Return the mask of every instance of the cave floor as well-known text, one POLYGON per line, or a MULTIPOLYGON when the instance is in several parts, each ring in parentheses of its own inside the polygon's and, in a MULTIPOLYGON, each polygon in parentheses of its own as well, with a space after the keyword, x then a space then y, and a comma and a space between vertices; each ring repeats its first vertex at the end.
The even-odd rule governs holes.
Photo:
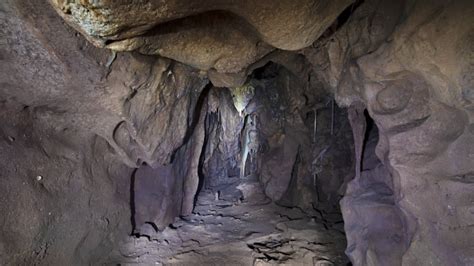
POLYGON ((240 202, 221 199, 216 200, 216 195, 209 191, 202 191, 197 200, 194 213, 190 216, 176 220, 172 225, 163 231, 147 237, 130 237, 120 250, 115 251, 109 262, 118 265, 271 265, 275 264, 292 265, 345 265, 349 262, 344 254, 346 242, 341 223, 331 223, 321 216, 314 213, 310 215, 298 208, 290 208, 282 207, 258 197, 240 202))

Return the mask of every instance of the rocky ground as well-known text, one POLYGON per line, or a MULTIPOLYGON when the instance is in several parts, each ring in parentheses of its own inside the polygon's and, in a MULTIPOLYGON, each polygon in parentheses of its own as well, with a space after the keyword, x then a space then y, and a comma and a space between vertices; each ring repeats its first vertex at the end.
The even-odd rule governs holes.
POLYGON ((100 263, 108 264, 131 265, 283 265, 345 265, 349 262, 344 254, 346 242, 342 227, 342 222, 337 222, 338 218, 334 217, 328 221, 326 216, 316 212, 309 213, 297 208, 286 208, 262 199, 263 194, 254 194, 246 200, 233 199, 218 192, 202 191, 197 200, 196 207, 192 215, 178 219, 171 225, 161 232, 156 232, 150 223, 150 234, 138 237, 132 236, 123 244, 119 250, 115 250, 106 260, 100 263))

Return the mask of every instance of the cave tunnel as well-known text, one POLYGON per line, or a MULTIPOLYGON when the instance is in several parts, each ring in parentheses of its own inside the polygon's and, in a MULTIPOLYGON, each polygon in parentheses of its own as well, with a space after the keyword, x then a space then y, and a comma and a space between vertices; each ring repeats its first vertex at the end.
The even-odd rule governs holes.
MULTIPOLYGON (((233 88, 215 87, 211 82, 204 87, 195 106, 195 115, 190 123, 193 131, 166 167, 154 167, 145 163, 134 172, 131 185, 133 230, 132 235, 144 241, 164 242, 185 253, 178 259, 189 263, 197 259, 203 264, 220 263, 224 257, 227 264, 278 263, 330 263, 345 265, 349 262, 343 253, 345 242, 343 221, 338 202, 343 194, 340 190, 354 175, 354 162, 352 130, 345 110, 337 106, 331 94, 322 87, 315 89, 306 85, 307 77, 293 73, 283 65, 271 61, 253 71, 243 86, 233 88), (201 258, 188 254, 216 242, 227 245, 235 245, 235 250, 216 250, 214 254, 201 258), (186 175, 191 161, 195 175, 186 175), (194 244, 183 248, 183 237, 194 244), (242 254, 252 253, 256 254, 245 259, 242 254), (317 251, 321 244, 325 252, 317 251), (166 212, 174 208, 176 212, 166 212), (314 255, 307 256, 308 251, 314 255)), ((365 152, 368 162, 375 157, 373 137, 370 133, 370 147, 365 152)), ((156 255, 165 256, 170 254, 165 253, 156 255)))
POLYGON ((474 265, 474 31, 474 6, 472 1, 325 0, 167 1, 58 1, 7 0, 0 3, 0 260, 0 265, 391 265, 474 265))

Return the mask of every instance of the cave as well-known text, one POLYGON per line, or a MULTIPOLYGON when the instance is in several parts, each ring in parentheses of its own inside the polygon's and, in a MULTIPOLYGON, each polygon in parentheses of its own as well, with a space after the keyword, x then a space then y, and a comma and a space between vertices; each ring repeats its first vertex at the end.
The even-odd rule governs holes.
POLYGON ((5 0, 0 3, 0 231, 0 265, 431 265, 474 265, 474 36, 474 5, 472 1, 364 0, 309 0, 113 1, 55 0, 43 1, 5 0))

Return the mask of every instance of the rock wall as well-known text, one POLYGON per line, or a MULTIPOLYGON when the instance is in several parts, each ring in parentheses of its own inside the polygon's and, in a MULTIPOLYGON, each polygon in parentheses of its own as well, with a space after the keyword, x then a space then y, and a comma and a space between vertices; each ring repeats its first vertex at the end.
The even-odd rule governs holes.
MULTIPOLYGON (((350 183, 342 204, 348 239, 348 255, 356 265, 449 265, 471 265, 474 255, 471 248, 473 241, 471 207, 473 156, 472 133, 469 129, 472 122, 472 101, 469 97, 472 86, 472 50, 468 44, 472 38, 472 22, 473 6, 468 1, 423 3, 416 1, 407 1, 402 9, 385 10, 393 16, 380 17, 377 13, 384 14, 384 7, 377 10, 370 25, 383 38, 372 37, 373 32, 370 27, 363 26, 359 29, 368 29, 368 35, 362 34, 359 39, 352 39, 352 35, 345 35, 346 28, 358 28, 359 23, 353 22, 345 25, 334 35, 334 40, 316 53, 311 48, 305 51, 314 64, 319 76, 335 91, 336 98, 340 104, 360 112, 366 108, 379 129, 380 137, 376 152, 383 165, 374 169, 355 173, 356 179, 350 183), (387 21, 387 25, 397 25, 382 28, 382 21, 387 21), (321 70, 321 64, 328 64, 327 70, 321 70), (383 41, 377 46, 372 46, 376 40, 383 41)), ((358 147, 364 137, 364 120, 355 116, 351 120, 358 147)), ((359 7, 353 15, 354 20, 371 5, 369 1, 359 7)))
POLYGON ((139 50, 149 54, 157 54, 175 59, 205 70, 212 67, 222 73, 233 73, 238 72, 264 55, 273 47, 286 50, 296 50, 308 46, 317 39, 343 9, 352 2, 348 0, 327 1, 297 0, 299 1, 286 0, 276 3, 270 0, 258 1, 243 1, 236 4, 231 0, 206 2, 177 0, 169 1, 165 4, 152 1, 140 3, 132 1, 104 1, 94 2, 53 0, 51 3, 63 18, 86 36, 95 45, 121 51, 139 50), (174 46, 167 46, 171 42, 174 46))
POLYGON ((407 9, 408 18, 401 23, 393 37, 393 42, 384 45, 373 54, 359 59, 356 63, 360 69, 360 78, 363 82, 361 93, 366 102, 369 112, 378 125, 384 140, 379 143, 378 155, 392 170, 397 203, 405 217, 406 240, 411 241, 401 259, 403 264, 449 264, 468 265, 473 263, 472 242, 474 216, 470 210, 472 203, 470 196, 474 187, 471 181, 474 164, 473 135, 468 128, 473 121, 472 101, 466 93, 473 90, 472 75, 473 52, 471 43, 473 31, 472 15, 474 10, 470 3, 461 1, 448 4, 440 2, 430 6, 420 3, 412 3, 407 9))
MULTIPOLYGON (((49 4, 24 1, 7 1, 1 3, 2 40, 0 50, 1 65, 0 112, 1 199, 0 262, 7 264, 51 264, 78 265, 98 262, 123 239, 132 233, 134 191, 133 186, 140 187, 142 178, 131 179, 135 168, 145 164, 155 168, 173 166, 175 173, 180 179, 173 180, 173 192, 166 191, 160 198, 168 200, 167 195, 173 194, 177 200, 162 205, 168 215, 159 214, 166 225, 177 215, 190 212, 197 187, 197 158, 194 167, 183 167, 183 162, 190 162, 199 156, 203 135, 191 134, 194 129, 203 126, 196 113, 199 97, 208 81, 196 71, 186 66, 166 59, 149 57, 137 54, 114 54, 109 51, 95 48, 62 22, 49 4), (177 192, 183 186, 186 191, 177 192)), ((141 176, 142 166, 134 176, 141 176)))
POLYGON ((336 107, 330 95, 315 84, 309 84, 307 80, 301 78, 301 74, 288 63, 291 62, 304 63, 299 56, 291 56, 287 61, 274 59, 275 63, 270 63, 256 72, 254 79, 256 84, 256 94, 249 107, 254 109, 260 140, 260 151, 257 156, 258 166, 258 175, 264 187, 267 196, 283 205, 292 206, 303 206, 309 209, 316 208, 328 211, 338 210, 337 203, 340 198, 338 190, 344 182, 346 175, 352 172, 352 143, 351 130, 345 112, 336 107))

